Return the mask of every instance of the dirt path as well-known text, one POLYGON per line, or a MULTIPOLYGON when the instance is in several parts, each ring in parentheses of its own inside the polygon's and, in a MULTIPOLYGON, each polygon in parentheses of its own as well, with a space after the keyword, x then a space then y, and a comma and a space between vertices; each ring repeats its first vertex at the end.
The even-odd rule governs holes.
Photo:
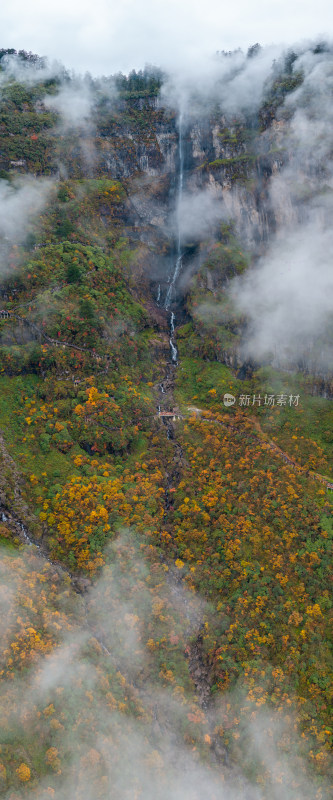
POLYGON ((333 490, 333 484, 328 476, 323 475, 310 470, 306 470, 306 468, 300 465, 272 440, 265 433, 262 429, 259 421, 252 417, 251 421, 258 433, 261 439, 266 442, 269 447, 296 471, 308 477, 311 477, 320 482, 325 484, 329 489, 333 490))
MULTIPOLYGON (((259 437, 267 446, 270 449, 290 466, 298 472, 308 477, 310 477, 324 484, 328 489, 333 490, 333 482, 329 477, 316 472, 312 470, 308 470, 299 464, 272 440, 267 435, 262 429, 258 420, 253 417, 247 417, 254 427, 259 437)), ((207 416, 208 412, 203 409, 187 406, 189 411, 200 416, 203 414, 202 421, 212 422, 228 429, 233 430, 237 428, 231 424, 222 422, 214 417, 207 416)))

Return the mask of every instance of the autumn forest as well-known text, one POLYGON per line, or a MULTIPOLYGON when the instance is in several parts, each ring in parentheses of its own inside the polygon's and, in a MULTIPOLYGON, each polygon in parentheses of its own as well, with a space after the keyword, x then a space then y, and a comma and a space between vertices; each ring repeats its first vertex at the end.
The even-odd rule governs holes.
MULTIPOLYGON (((302 309, 283 317, 294 289, 292 270, 299 260, 310 258, 325 274, 326 238, 332 195, 332 155, 315 127, 320 115, 316 77, 324 64, 328 90, 332 51, 323 44, 306 56, 289 51, 270 69, 258 106, 233 105, 221 78, 201 96, 197 86, 181 109, 171 79, 156 67, 100 79, 73 77, 63 67, 53 74, 43 60, 24 51, 0 50, 0 593, 2 607, 0 661, 0 786, 3 799, 152 800, 328 800, 332 768, 331 545, 332 541, 333 431, 332 316, 316 312, 301 293, 302 309), (302 225, 312 226, 310 255, 298 256, 303 237, 302 225)), ((261 55, 257 45, 236 69, 239 80, 261 55)), ((220 53, 222 66, 240 55, 220 53)))

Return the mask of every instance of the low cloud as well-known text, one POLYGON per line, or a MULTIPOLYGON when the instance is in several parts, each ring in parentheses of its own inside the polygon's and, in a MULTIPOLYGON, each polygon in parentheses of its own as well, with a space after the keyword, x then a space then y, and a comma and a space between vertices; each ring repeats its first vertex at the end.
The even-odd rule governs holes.
MULTIPOLYGON (((78 796, 82 800, 93 800, 96 796, 125 800, 141 796, 149 800, 255 800, 272 797, 276 800, 295 800, 302 794, 303 800, 314 800, 316 788, 306 774, 305 764, 299 756, 293 727, 292 736, 295 746, 291 754, 278 744, 280 740, 289 741, 292 712, 289 708, 289 729, 280 716, 257 710, 251 720, 240 725, 239 762, 227 765, 225 748, 218 732, 222 730, 227 707, 236 709, 242 689, 222 695, 203 712, 188 689, 179 693, 163 688, 159 670, 164 674, 167 666, 160 661, 158 650, 151 656, 145 643, 153 622, 155 633, 160 623, 166 636, 171 635, 176 643, 169 658, 179 664, 185 646, 197 632, 207 611, 207 605, 184 588, 178 577, 171 575, 161 581, 161 565, 146 564, 133 534, 125 533, 112 546, 102 575, 84 596, 72 593, 67 578, 28 548, 25 556, 0 552, 0 585, 10 590, 12 613, 8 623, 7 640, 24 644, 16 634, 16 624, 33 633, 42 618, 44 635, 58 631, 53 649, 45 654, 41 643, 36 638, 33 664, 21 677, 19 672, 8 682, 2 680, 0 700, 9 747, 17 748, 21 728, 25 742, 18 757, 33 768, 37 740, 43 775, 37 790, 60 800, 78 796), (253 772, 257 768, 264 770, 266 787, 262 788, 245 776, 242 765, 253 772), (199 742, 203 735, 215 746, 206 749, 206 762, 201 758, 199 742), (34 628, 29 627, 32 613, 34 628), (188 745, 183 740, 187 730, 188 745)), ((37 786, 26 784, 25 796, 34 797, 37 786)), ((322 782, 320 799, 329 798, 322 782)), ((7 800, 12 796, 10 790, 2 795, 7 800)))
POLYGON ((243 278, 233 283, 232 296, 237 308, 249 318, 249 324, 244 349, 246 355, 260 360, 276 353, 281 364, 309 355, 309 351, 319 338, 324 336, 332 320, 333 296, 333 275, 332 268, 333 246, 333 235, 331 230, 326 230, 318 223, 313 222, 310 224, 300 225, 293 231, 281 231, 269 248, 264 258, 243 278))
POLYGON ((308 51, 298 56, 293 64, 293 74, 302 73, 304 79, 300 86, 287 96, 278 116, 278 126, 263 134, 261 143, 267 147, 267 137, 270 136, 270 146, 278 145, 287 155, 285 166, 271 177, 268 187, 268 204, 275 217, 278 233, 269 243, 265 253, 249 272, 232 284, 231 293, 237 309, 248 317, 247 333, 242 352, 256 359, 271 358, 280 367, 300 364, 326 371, 333 362, 332 328, 333 288, 332 258, 333 254, 333 238, 331 226, 333 199, 333 152, 330 132, 333 114, 330 100, 333 88, 333 52, 328 48, 325 53, 308 51))
POLYGON ((47 178, 36 178, 21 175, 10 183, 6 180, 0 180, 0 274, 5 275, 8 271, 8 257, 10 249, 13 244, 23 243, 30 226, 45 207, 51 195, 54 185, 54 180, 47 178))
POLYGON ((217 105, 226 113, 234 114, 249 111, 255 112, 263 97, 264 88, 272 73, 274 60, 280 57, 283 52, 284 47, 276 45, 259 49, 253 57, 249 57, 239 49, 229 54, 221 53, 183 65, 181 69, 177 66, 169 68, 167 78, 162 88, 161 95, 162 101, 171 107, 176 108, 188 118, 206 115, 212 107, 217 105))
POLYGON ((53 187, 54 183, 51 179, 43 178, 34 178, 30 176, 21 176, 11 183, 5 180, 0 180, 0 236, 15 242, 22 241, 26 232, 26 227, 43 208, 49 197, 53 187))
POLYGON ((91 126, 91 114, 94 101, 92 90, 89 82, 74 76, 69 83, 61 86, 57 94, 45 97, 44 104, 49 110, 56 111, 60 116, 60 124, 63 129, 68 130, 74 127, 84 127, 91 126))
POLYGON ((181 240, 194 241, 199 241, 210 235, 213 236, 218 224, 225 216, 225 209, 223 204, 222 197, 218 197, 215 191, 208 189, 194 193, 184 192, 179 202, 175 217, 175 227, 179 227, 181 240))
POLYGON ((63 80, 67 76, 68 78, 68 73, 64 66, 57 60, 51 60, 27 54, 25 59, 18 54, 7 54, 1 60, 0 86, 4 83, 11 79, 29 86, 33 86, 42 82, 54 79, 63 80))

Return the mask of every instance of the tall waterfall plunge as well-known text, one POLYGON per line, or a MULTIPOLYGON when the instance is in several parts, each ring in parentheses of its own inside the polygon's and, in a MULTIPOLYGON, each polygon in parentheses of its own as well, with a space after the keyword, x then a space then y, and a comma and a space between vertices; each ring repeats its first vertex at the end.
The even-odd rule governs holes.
POLYGON ((167 292, 165 302, 165 309, 168 310, 172 300, 175 284, 181 269, 182 263, 181 240, 180 211, 180 206, 183 192, 184 170, 183 132, 183 117, 180 112, 178 124, 179 134, 179 146, 178 150, 179 156, 179 173, 178 182, 177 205, 177 212, 176 216, 177 226, 177 246, 175 266, 174 269, 167 292))
MULTIPOLYGON (((179 145, 178 149, 179 159, 179 169, 176 218, 177 222, 177 245, 175 265, 174 269, 167 292, 165 302, 165 309, 168 310, 172 301, 175 286, 182 267, 181 232, 180 217, 180 209, 183 191, 184 173, 184 160, 183 137, 183 116, 180 112, 178 123, 179 137, 179 145)), ((177 363, 177 348, 174 341, 175 316, 172 311, 170 321, 170 341, 171 355, 173 363, 177 363)))

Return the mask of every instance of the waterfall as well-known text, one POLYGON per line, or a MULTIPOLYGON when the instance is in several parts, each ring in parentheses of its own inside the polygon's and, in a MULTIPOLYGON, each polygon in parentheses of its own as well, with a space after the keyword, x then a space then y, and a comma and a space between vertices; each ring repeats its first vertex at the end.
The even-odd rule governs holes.
POLYGON ((161 288, 159 283, 158 287, 157 296, 156 302, 158 306, 160 302, 161 292, 161 288))
POLYGON ((176 281, 180 272, 182 265, 181 237, 180 216, 180 207, 183 191, 184 169, 184 151, 183 146, 182 113, 180 113, 178 126, 179 128, 179 174, 178 185, 177 208, 177 247, 175 267, 166 296, 165 303, 165 309, 168 310, 170 306, 176 281))
POLYGON ((177 359, 178 353, 177 348, 174 342, 175 321, 175 317, 174 312, 171 312, 170 325, 170 341, 169 339, 170 344, 172 361, 175 364, 177 364, 177 359))
MULTIPOLYGON (((169 310, 173 295, 175 285, 182 267, 181 230, 180 220, 182 193, 183 193, 184 171, 184 157, 182 120, 182 113, 180 113, 178 125, 179 133, 179 146, 178 150, 179 156, 179 171, 178 184, 177 207, 177 245, 175 265, 174 269, 167 292, 165 302, 165 309, 169 310)), ((171 357, 173 364, 177 364, 178 352, 174 341, 175 323, 175 315, 172 310, 170 320, 170 340, 171 357)))

